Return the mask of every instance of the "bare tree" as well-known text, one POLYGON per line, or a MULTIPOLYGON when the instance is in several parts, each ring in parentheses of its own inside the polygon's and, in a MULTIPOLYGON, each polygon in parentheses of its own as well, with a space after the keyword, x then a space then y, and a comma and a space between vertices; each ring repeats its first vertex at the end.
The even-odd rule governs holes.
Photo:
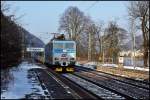
POLYGON ((129 16, 130 16, 135 19, 139 19, 141 23, 140 24, 143 35, 144 43, 143 41, 144 53, 144 66, 147 67, 148 65, 149 60, 148 62, 149 48, 149 1, 131 1, 133 2, 129 2, 128 10, 129 16))
POLYGON ((24 24, 20 22, 22 22, 21 19, 27 14, 24 13, 18 16, 17 17, 17 13, 19 9, 18 7, 15 9, 13 9, 13 5, 9 3, 6 1, 1 1, 1 12, 10 20, 14 22, 20 26, 23 26, 24 24))
MULTIPOLYGON (((59 31, 63 31, 69 35, 69 39, 75 40, 77 44, 77 51, 81 51, 80 50, 82 51, 81 47, 85 46, 82 43, 81 45, 81 40, 83 39, 85 31, 86 25, 89 19, 88 20, 88 16, 87 18, 82 11, 81 11, 76 7, 70 7, 66 9, 66 10, 62 15, 59 22, 59 31)), ((77 56, 81 54, 80 52, 77 52, 77 56)))
POLYGON ((105 36, 104 40, 105 46, 105 50, 107 51, 107 55, 110 57, 112 57, 114 61, 112 62, 117 62, 118 50, 119 52, 118 43, 118 30, 119 30, 117 25, 115 21, 111 21, 108 26, 109 27, 105 29, 105 36))
POLYGON ((10 6, 11 6, 9 3, 8 5, 6 1, 1 1, 1 12, 8 12, 10 10, 10 6))
POLYGON ((63 30, 64 31, 68 34, 70 39, 77 40, 78 36, 79 38, 79 33, 80 35, 83 31, 85 27, 86 21, 86 17, 85 17, 83 12, 82 12, 76 7, 69 7, 69 8, 65 10, 67 11, 65 11, 60 19, 60 23, 59 30, 63 30))
POLYGON ((88 33, 87 39, 88 37, 88 60, 91 61, 89 60, 94 60, 98 59, 99 56, 97 56, 97 54, 99 55, 100 54, 101 50, 101 38, 100 33, 101 29, 101 25, 98 25, 97 23, 90 21, 92 22, 88 23, 86 31, 87 35, 88 33), (99 53, 98 53, 98 49, 99 49, 99 53))
POLYGON ((95 32, 96 36, 96 39, 94 40, 98 41, 96 43, 99 50, 98 56, 99 55, 97 58, 100 60, 99 57, 101 57, 101 61, 102 61, 103 51, 103 45, 102 40, 103 26, 104 24, 101 20, 100 22, 96 24, 96 29, 95 27, 96 31, 96 34, 95 32))
POLYGON ((88 28, 87 30, 88 36, 88 60, 91 61, 92 60, 92 56, 95 51, 94 48, 95 50, 94 46, 95 40, 94 42, 95 29, 95 24, 91 23, 88 28))
POLYGON ((129 33, 127 32, 128 31, 121 27, 118 27, 118 46, 120 50, 124 50, 126 48, 124 46, 129 38, 129 33))
POLYGON ((1 4, 1 36, 0 34, 1 38, 1 48, 2 46, 1 53, 2 65, 12 64, 19 61, 21 59, 22 51, 21 53, 22 49, 23 51, 22 44, 24 44, 24 42, 22 42, 24 35, 23 37, 23 32, 21 30, 22 27, 19 25, 20 21, 17 20, 21 18, 22 17, 16 18, 16 14, 9 12, 12 11, 12 4, 8 4, 8 2, 4 1, 2 1, 1 4), (18 21, 18 23, 16 22, 18 21))
POLYGON ((113 62, 116 63, 118 63, 118 56, 119 50, 120 52, 123 48, 123 45, 125 40, 128 36, 128 34, 126 30, 118 26, 116 21, 111 21, 108 26, 105 30, 104 33, 105 33, 103 37, 103 48, 105 52, 105 56, 113 58, 113 62))

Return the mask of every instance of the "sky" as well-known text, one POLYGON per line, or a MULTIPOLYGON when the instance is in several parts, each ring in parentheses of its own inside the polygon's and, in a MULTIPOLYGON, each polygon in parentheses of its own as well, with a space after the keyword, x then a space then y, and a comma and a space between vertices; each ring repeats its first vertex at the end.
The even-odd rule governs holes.
POLYGON ((48 43, 52 36, 53 35, 49 33, 58 33, 59 21, 59 20, 61 16, 69 6, 75 6, 79 8, 84 14, 89 16, 91 17, 93 21, 98 22, 103 21, 105 26, 107 26, 108 22, 112 20, 116 20, 120 26, 128 30, 128 20, 127 5, 127 1, 7 1, 7 3, 11 4, 11 9, 10 13, 12 13, 19 17, 19 16, 24 15, 21 19, 18 20, 19 24, 20 22, 24 28, 32 34, 40 38, 44 43, 48 43))

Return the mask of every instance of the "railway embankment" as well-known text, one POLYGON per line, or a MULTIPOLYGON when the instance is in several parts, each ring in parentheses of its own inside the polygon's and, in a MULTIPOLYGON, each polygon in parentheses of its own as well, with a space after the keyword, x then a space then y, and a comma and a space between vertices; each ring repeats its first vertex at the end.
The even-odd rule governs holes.
MULTIPOLYGON (((95 65, 97 64, 93 63, 95 64, 91 63, 90 63, 87 61, 79 61, 78 64, 83 66, 84 67, 91 68, 98 71, 110 74, 119 76, 133 79, 138 80, 149 82, 149 70, 139 70, 137 69, 138 67, 135 69, 131 67, 133 66, 128 66, 131 68, 121 67, 117 67, 120 65, 112 64, 105 64, 105 66, 102 66, 102 64, 95 65)), ((145 69, 144 67, 143 69, 145 69)))

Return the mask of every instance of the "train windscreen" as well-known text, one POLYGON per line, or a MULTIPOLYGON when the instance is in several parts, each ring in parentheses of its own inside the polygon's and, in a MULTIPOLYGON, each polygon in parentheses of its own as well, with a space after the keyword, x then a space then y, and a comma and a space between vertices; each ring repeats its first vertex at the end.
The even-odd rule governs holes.
POLYGON ((65 43, 65 48, 72 49, 74 49, 74 43, 65 43))
POLYGON ((63 48, 63 43, 55 43, 54 46, 54 48, 63 48))

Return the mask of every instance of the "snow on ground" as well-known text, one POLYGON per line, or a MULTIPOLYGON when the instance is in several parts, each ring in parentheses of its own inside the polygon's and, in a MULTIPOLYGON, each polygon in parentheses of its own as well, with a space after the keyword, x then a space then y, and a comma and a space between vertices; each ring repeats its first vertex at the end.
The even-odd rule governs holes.
POLYGON ((35 68, 39 68, 44 69, 44 68, 33 63, 26 62, 22 62, 20 65, 21 67, 20 68, 29 70, 35 68))
POLYGON ((118 65, 116 64, 101 64, 101 66, 106 67, 118 67, 118 65))
POLYGON ((96 85, 83 79, 78 77, 71 74, 63 74, 63 76, 64 76, 75 82, 79 85, 88 90, 95 94, 104 99, 115 99, 116 100, 125 99, 125 98, 120 96, 116 94, 111 92, 112 91, 107 90, 96 85))
POLYGON ((118 65, 114 64, 101 64, 97 62, 90 62, 82 64, 81 65, 78 61, 76 64, 77 66, 81 66, 92 69, 96 69, 97 64, 98 66, 109 67, 118 67, 118 65))
MULTIPOLYGON (((27 62, 23 62, 17 67, 15 67, 11 68, 9 72, 10 72, 13 78, 8 84, 7 90, 6 90, 2 88, 1 89, 1 99, 18 99, 25 98, 25 95, 30 95, 34 93, 34 94, 38 94, 43 96, 44 95, 44 91, 42 89, 38 80, 35 79, 37 78, 32 77, 31 79, 27 78, 29 77, 29 70, 35 68, 41 68, 41 67, 34 64, 32 64, 27 62)), ((3 87, 3 84, 0 85, 3 87)), ((33 71, 32 74, 34 74, 33 71)))
POLYGON ((132 69, 145 71, 149 71, 149 68, 136 67, 135 68, 132 66, 122 66, 127 69, 132 69))
MULTIPOLYGON (((107 67, 118 67, 118 65, 116 64, 112 64, 104 63, 106 64, 101 64, 97 62, 90 62, 82 64, 81 65, 78 61, 76 64, 77 66, 81 66, 92 69, 95 69, 98 64, 98 66, 107 67)), ((135 68, 132 66, 123 66, 124 68, 129 69, 141 70, 145 71, 149 71, 149 68, 135 67, 135 68)))
POLYGON ((81 66, 82 65, 78 62, 77 61, 75 65, 77 66, 81 66))
POLYGON ((91 69, 96 69, 96 64, 97 66, 96 62, 90 62, 83 64, 83 66, 91 69))

